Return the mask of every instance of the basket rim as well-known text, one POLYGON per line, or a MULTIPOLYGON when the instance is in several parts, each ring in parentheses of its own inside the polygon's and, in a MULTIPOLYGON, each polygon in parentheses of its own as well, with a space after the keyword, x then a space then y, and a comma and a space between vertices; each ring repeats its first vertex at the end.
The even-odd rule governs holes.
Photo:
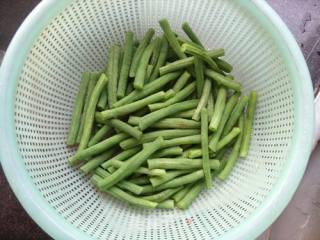
MULTIPOLYGON (((280 214, 289 202, 297 188, 302 178, 311 152, 314 133, 314 115, 313 94, 310 75, 302 53, 290 31, 277 14, 265 1, 255 0, 240 0, 238 4, 252 14, 255 18, 270 34, 279 47, 280 51, 284 57, 292 79, 293 84, 294 104, 295 108, 294 113, 294 135, 287 159, 286 167, 271 192, 261 205, 242 223, 222 236, 221 239, 254 239, 266 229, 280 214)), ((14 120, 14 108, 15 94, 18 81, 25 60, 34 42, 43 29, 54 17, 60 11, 74 0, 57 1, 53 0, 43 0, 38 5, 29 15, 17 31, 7 50, 0 69, 0 100, 2 104, 2 114, 0 114, 0 160, 6 177, 12 189, 19 201, 27 212, 40 227, 55 239, 93 239, 90 235, 78 229, 61 216, 57 212, 44 198, 40 193, 25 170, 25 166, 18 149, 14 120)))

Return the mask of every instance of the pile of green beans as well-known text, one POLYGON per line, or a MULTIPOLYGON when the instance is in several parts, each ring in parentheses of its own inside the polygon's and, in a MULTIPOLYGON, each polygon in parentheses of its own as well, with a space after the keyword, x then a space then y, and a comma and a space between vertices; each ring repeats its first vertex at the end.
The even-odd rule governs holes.
POLYGON ((99 190, 129 204, 141 207, 171 209, 176 208, 187 209, 204 188, 212 189, 214 177, 218 182, 227 179, 239 158, 246 158, 249 152, 257 101, 257 91, 252 91, 247 95, 242 95, 242 87, 232 74, 233 66, 223 58, 225 49, 207 49, 188 23, 182 23, 182 28, 189 40, 175 33, 166 19, 159 20, 163 32, 162 36, 155 37, 155 30, 150 28, 140 41, 135 38, 134 33, 130 31, 125 34, 123 47, 118 42, 109 49, 108 61, 104 70, 97 72, 84 72, 81 79, 72 114, 71 124, 66 142, 69 147, 77 147, 77 152, 68 159, 71 166, 79 166, 81 171, 90 175, 92 184, 99 190))

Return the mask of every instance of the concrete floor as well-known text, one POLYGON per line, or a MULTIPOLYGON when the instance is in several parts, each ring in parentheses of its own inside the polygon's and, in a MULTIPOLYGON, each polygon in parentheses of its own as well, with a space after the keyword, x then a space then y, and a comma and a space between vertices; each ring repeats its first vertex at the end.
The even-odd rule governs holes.
MULTIPOLYGON (((320 240, 320 178, 317 176, 320 171, 320 145, 310 159, 309 165, 302 182, 294 197, 286 209, 274 224, 259 239, 284 240, 320 240)), ((278 13, 286 23, 294 35, 301 48, 306 59, 312 76, 315 93, 319 90, 320 82, 320 0, 266 0, 278 13)), ((4 177, 2 169, 0 170, 0 239, 51 239, 29 217, 22 208, 9 187, 4 177)), ((25 17, 40 0, 0 0, 0 59, 14 33, 25 17)))

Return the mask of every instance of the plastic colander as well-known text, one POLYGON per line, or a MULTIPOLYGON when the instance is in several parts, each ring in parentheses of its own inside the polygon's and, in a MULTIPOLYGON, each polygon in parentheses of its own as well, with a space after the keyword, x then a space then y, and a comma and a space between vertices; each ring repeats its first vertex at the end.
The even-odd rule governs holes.
POLYGON ((1 68, 0 93, 1 110, 0 119, 0 141, 2 166, 11 186, 22 205, 37 223, 49 234, 56 239, 247 239, 253 239, 269 226, 281 212, 293 195, 304 172, 311 148, 313 137, 313 95, 309 73, 302 55, 295 41, 281 20, 263 0, 173 0, 44 0, 28 17, 18 31, 8 49, 1 68), (105 67, 109 48, 114 43, 123 43, 125 31, 132 30, 140 39, 149 27, 154 27, 160 35, 158 20, 167 17, 174 30, 181 34, 181 22, 188 21, 207 48, 226 48, 226 60, 233 64, 235 78, 242 83, 245 94, 252 88, 258 91, 258 105, 249 155, 246 159, 240 159, 226 182, 215 181, 211 191, 203 191, 188 210, 148 210, 129 206, 111 197, 96 191, 84 174, 68 165, 67 160, 75 151, 65 146, 75 97, 83 71, 101 70, 105 67))

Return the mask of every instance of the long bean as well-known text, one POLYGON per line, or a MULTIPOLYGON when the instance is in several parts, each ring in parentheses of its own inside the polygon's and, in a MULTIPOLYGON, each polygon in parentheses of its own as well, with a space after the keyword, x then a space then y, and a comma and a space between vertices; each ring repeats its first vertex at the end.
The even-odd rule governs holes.
POLYGON ((164 139, 170 139, 180 137, 189 136, 199 134, 199 130, 197 129, 170 129, 168 130, 161 130, 149 132, 142 135, 141 139, 137 140, 133 138, 130 138, 120 143, 120 147, 123 149, 129 149, 138 145, 153 141, 158 137, 162 137, 164 139))
POLYGON ((110 56, 108 62, 108 76, 109 80, 107 89, 108 101, 109 108, 111 108, 113 104, 117 101, 117 89, 119 72, 119 68, 120 54, 121 50, 119 46, 117 45, 113 45, 110 52, 110 56))
MULTIPOLYGON (((166 170, 164 169, 155 169, 157 168, 149 169, 144 167, 140 167, 136 169, 135 173, 148 175, 151 176, 162 176, 166 174, 166 170)), ((127 163, 117 160, 114 160, 110 161, 112 166, 116 168, 119 168, 125 165, 127 163)))
POLYGON ((156 63, 154 66, 153 71, 149 79, 149 83, 150 82, 156 79, 159 75, 159 71, 160 67, 161 67, 165 64, 168 52, 169 46, 167 41, 165 37, 166 36, 162 36, 161 43, 160 53, 156 63))
POLYGON ((218 151, 224 147, 228 144, 235 138, 240 134, 241 130, 238 128, 236 127, 234 128, 225 136, 219 141, 217 147, 216 151, 218 151))
POLYGON ((105 89, 103 92, 102 90, 101 96, 100 94, 99 100, 97 104, 97 109, 100 111, 105 110, 107 107, 107 101, 108 99, 107 92, 105 89))
POLYGON ((67 145, 72 145, 76 144, 77 136, 79 132, 80 124, 81 120, 81 116, 85 103, 85 99, 88 85, 90 77, 90 73, 86 72, 84 73, 83 73, 78 92, 76 97, 74 109, 72 115, 71 123, 67 139, 67 145))
POLYGON ((178 188, 167 189, 158 193, 151 195, 142 197, 142 199, 144 199, 155 202, 162 202, 166 200, 171 197, 171 196, 183 188, 181 187, 176 187, 178 188))
POLYGON ((137 128, 133 127, 126 123, 118 119, 111 119, 110 121, 110 125, 114 128, 122 132, 126 133, 131 136, 139 140, 141 137, 143 133, 139 130, 137 128))
POLYGON ((178 202, 176 204, 177 207, 181 209, 187 209, 202 190, 204 186, 205 185, 201 182, 200 182, 192 186, 187 194, 178 202))
POLYGON ((170 156, 179 156, 183 153, 183 149, 181 147, 175 146, 177 147, 171 147, 163 149, 162 149, 158 151, 152 155, 152 158, 160 158, 170 156))
POLYGON ((186 43, 184 43, 181 47, 181 51, 199 58, 200 59, 208 64, 213 70, 218 71, 219 71, 218 65, 214 62, 214 61, 208 54, 206 50, 197 47, 193 45, 186 43))
POLYGON ((177 177, 184 174, 188 173, 188 170, 174 170, 172 171, 167 171, 165 175, 157 177, 153 177, 148 180, 151 182, 152 187, 156 187, 177 177))
POLYGON ((169 44, 173 50, 180 59, 183 59, 187 57, 182 51, 181 52, 180 46, 176 37, 174 33, 171 29, 170 25, 167 19, 161 19, 159 22, 160 26, 162 29, 169 43, 169 44))
POLYGON ((174 209, 174 201, 170 199, 169 199, 167 200, 166 200, 160 203, 158 203, 157 208, 164 209, 174 209))
POLYGON ((193 42, 201 46, 202 47, 204 47, 199 39, 190 26, 187 22, 185 22, 182 24, 182 28, 187 35, 190 39, 193 42))
POLYGON ((164 102, 160 103, 155 103, 148 105, 150 111, 155 111, 169 106, 175 103, 177 103, 184 100, 188 97, 194 92, 195 88, 195 82, 191 83, 180 91, 175 94, 172 98, 170 98, 164 102))
POLYGON ((198 135, 196 135, 184 137, 180 137, 167 140, 165 140, 164 148, 165 147, 172 147, 174 146, 185 145, 200 144, 201 142, 201 138, 200 134, 198 135))
POLYGON ((209 129, 213 132, 215 132, 217 130, 221 120, 224 110, 226 102, 227 96, 227 91, 224 87, 220 87, 217 94, 217 98, 216 101, 212 118, 210 122, 209 129))
POLYGON ((82 135, 78 149, 78 151, 80 151, 86 148, 90 139, 94 121, 94 112, 101 93, 107 84, 108 83, 108 79, 106 75, 102 73, 97 83, 92 92, 91 98, 88 107, 85 118, 83 131, 82 135))
MULTIPOLYGON (((192 56, 184 59, 178 60, 159 68, 160 75, 162 75, 179 70, 187 68, 193 65, 194 63, 194 59, 196 59, 192 56)), ((225 52, 224 49, 215 49, 207 51, 208 56, 212 58, 223 56, 225 52)))
MULTIPOLYGON (((120 189, 119 187, 114 186, 108 189, 102 189, 100 190, 108 193, 114 197, 118 199, 129 203, 135 205, 146 208, 153 208, 157 207, 158 204, 154 202, 136 197, 120 189)), ((103 182, 103 179, 97 175, 93 175, 91 179, 91 181, 96 187, 102 180, 103 182)))
POLYGON ((211 90, 208 100, 207 105, 208 115, 208 119, 211 120, 213 116, 214 112, 214 99, 212 91, 211 90))
POLYGON ((185 71, 177 80, 172 89, 176 92, 179 92, 186 84, 187 83, 191 76, 189 72, 185 71))
POLYGON ((186 111, 185 111, 177 113, 176 115, 175 113, 175 117, 180 118, 185 118, 189 119, 189 118, 191 119, 194 113, 195 109, 191 109, 186 111))
POLYGON ((186 110, 194 108, 198 104, 198 100, 190 100, 188 101, 180 102, 153 112, 142 117, 140 124, 139 122, 139 127, 141 130, 145 130, 159 120, 176 113, 186 110))
POLYGON ((133 39, 133 32, 129 31, 128 31, 125 36, 124 50, 124 54, 121 68, 120 73, 118 87, 117 92, 117 96, 118 98, 122 98, 124 97, 126 92, 130 68, 133 55, 133 46, 134 48, 133 39))
POLYGON ((221 180, 225 180, 229 175, 234 166, 235 166, 237 159, 238 158, 241 145, 241 142, 243 134, 244 123, 243 114, 239 119, 239 127, 241 131, 241 132, 238 136, 236 141, 229 156, 225 166, 222 171, 221 171, 217 177, 221 180))
MULTIPOLYGON (((144 188, 131 181, 129 181, 123 180, 116 185, 121 188, 129 191, 137 195, 141 194, 143 189, 144 188)), ((95 174, 96 174, 102 178, 104 178, 110 175, 110 173, 102 168, 98 167, 95 172, 95 174)))
POLYGON ((88 84, 84 107, 82 115, 79 129, 76 142, 79 144, 81 140, 85 119, 86 114, 88 110, 88 106, 91 98, 92 92, 100 76, 100 73, 92 72, 94 73, 90 73, 90 79, 88 84))
POLYGON ((111 128, 109 125, 105 125, 97 131, 90 140, 88 144, 89 147, 94 145, 101 141, 106 135, 110 132, 111 128))
POLYGON ((175 203, 179 202, 189 191, 193 185, 194 184, 190 184, 186 186, 185 186, 180 190, 173 195, 172 198, 173 199, 175 203))
POLYGON ((142 108, 152 103, 160 101, 164 99, 165 97, 165 92, 161 91, 157 93, 156 93, 138 101, 130 103, 126 105, 111 109, 96 113, 96 117, 97 121, 102 122, 109 119, 118 117, 129 114, 142 108))
POLYGON ((135 89, 140 90, 142 90, 144 85, 144 82, 146 78, 147 68, 153 51, 157 44, 158 41, 159 43, 161 39, 159 38, 157 38, 151 42, 146 48, 142 55, 137 68, 135 77, 134 82, 133 84, 135 89))
POLYGON ((204 78, 204 65, 202 61, 197 57, 195 55, 194 62, 194 66, 196 78, 197 91, 197 95, 199 99, 203 90, 203 86, 205 81, 204 78))
POLYGON ((256 108, 257 96, 257 92, 253 91, 252 91, 249 96, 249 100, 247 110, 247 117, 245 123, 244 131, 243 136, 243 140, 241 145, 240 154, 241 157, 246 157, 248 153, 250 143, 250 139, 252 134, 252 130, 254 121, 254 117, 256 108))
POLYGON ((83 172, 88 174, 90 172, 95 170, 100 164, 109 159, 114 155, 116 151, 114 150, 117 150, 113 148, 108 150, 102 154, 99 155, 93 158, 88 161, 83 165, 80 168, 83 172))
POLYGON ((145 34, 138 47, 132 59, 131 65, 130 67, 129 76, 133 78, 134 77, 135 77, 138 66, 142 55, 152 38, 155 32, 156 31, 152 28, 150 28, 145 34))
POLYGON ((78 151, 75 155, 69 158, 69 161, 70 165, 74 165, 78 163, 87 158, 91 157, 109 149, 128 137, 128 135, 124 133, 120 133, 109 138, 90 147, 83 150, 78 151))
POLYGON ((205 71, 205 75, 211 79, 212 79, 217 82, 217 83, 230 89, 232 89, 239 92, 240 90, 241 92, 241 84, 237 82, 233 81, 230 81, 230 79, 226 77, 221 74, 211 70, 207 69, 205 71))
POLYGON ((109 188, 112 186, 125 178, 130 175, 138 168, 155 152, 163 146, 164 142, 164 140, 160 137, 153 142, 144 145, 143 150, 138 153, 125 162, 125 164, 118 169, 108 177, 104 179, 100 182, 98 184, 99 189, 104 188, 109 188))
MULTIPOLYGON (((239 94, 235 94, 230 97, 225 106, 225 108, 219 124, 218 128, 215 133, 214 131, 213 137, 210 139, 209 146, 210 150, 211 150, 214 152, 216 152, 217 145, 220 138, 224 129, 226 123, 236 104, 239 97, 239 94)), ((210 129, 210 126, 209 127, 210 129)))
POLYGON ((140 151, 142 149, 139 147, 135 147, 137 148, 131 148, 131 149, 120 152, 120 153, 109 160, 105 162, 102 164, 100 165, 105 169, 106 169, 111 166, 112 166, 111 163, 113 160, 122 161, 126 160, 140 151))
POLYGON ((200 117, 201 110, 207 106, 207 103, 210 95, 211 89, 211 84, 212 84, 210 80, 208 79, 206 79, 204 83, 203 89, 201 97, 192 117, 193 120, 199 121, 200 117))
MULTIPOLYGON (((171 169, 182 170, 197 169, 201 169, 203 165, 203 161, 202 159, 198 159, 178 158, 154 158, 148 160, 148 168, 151 169, 171 169)), ((208 159, 208 169, 218 169, 220 165, 220 164, 219 160, 209 160, 209 157, 208 159)))
POLYGON ((143 91, 134 90, 128 95, 123 98, 114 104, 113 107, 116 108, 133 102, 144 98, 158 91, 164 86, 168 83, 176 79, 180 76, 181 72, 174 72, 167 74, 145 85, 143 91))
POLYGON ((234 126, 242 114, 245 107, 248 102, 248 96, 241 96, 238 102, 234 108, 234 109, 231 114, 228 120, 225 125, 225 127, 223 131, 222 136, 226 136, 231 130, 234 126))
POLYGON ((225 72, 230 73, 233 69, 232 65, 225 61, 225 60, 217 58, 214 59, 214 60, 220 69, 224 71, 225 72))
POLYGON ((185 119, 181 118, 167 118, 160 120, 151 126, 153 128, 167 128, 184 129, 193 129, 200 128, 200 123, 196 121, 192 120, 185 119))
MULTIPOLYGON (((202 108, 204 109, 201 109, 201 139, 202 159, 202 164, 204 175, 206 188, 207 187, 209 190, 212 186, 211 165, 211 160, 209 163, 209 157, 208 138, 208 113, 206 108, 202 108)), ((218 165, 219 167, 220 163, 218 160, 218 165)))
POLYGON ((141 176, 132 178, 129 179, 130 182, 136 184, 141 185, 150 184, 150 181, 148 176, 142 175, 141 176))

